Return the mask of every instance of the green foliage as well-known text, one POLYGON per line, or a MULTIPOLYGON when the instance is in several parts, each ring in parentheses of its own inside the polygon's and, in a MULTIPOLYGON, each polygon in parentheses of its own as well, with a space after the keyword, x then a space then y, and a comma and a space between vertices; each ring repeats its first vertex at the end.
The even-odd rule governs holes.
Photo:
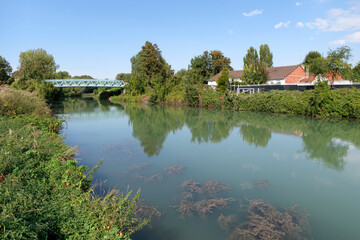
POLYGON ((55 79, 70 79, 72 78, 70 74, 66 71, 58 71, 60 72, 56 72, 53 77, 55 79))
POLYGON ((48 79, 54 78, 56 75, 56 70, 58 67, 55 62, 53 56, 49 54, 43 49, 35 49, 20 53, 20 60, 19 58, 20 65, 19 70, 14 73, 16 80, 12 84, 13 87, 17 89, 27 90, 32 92, 36 92, 39 96, 45 99, 48 103, 52 102, 60 96, 60 90, 52 86, 52 84, 44 82, 43 80, 48 79))
POLYGON ((246 84, 263 84, 267 82, 269 78, 268 68, 267 67, 266 63, 257 59, 256 59, 254 64, 248 65, 244 65, 244 66, 243 72, 240 78, 244 80, 246 84))
POLYGON ((244 66, 245 68, 245 64, 247 66, 253 65, 256 65, 258 61, 259 57, 258 56, 257 50, 253 47, 251 46, 247 51, 247 53, 245 57, 243 58, 244 66))
POLYGON ((9 62, 7 62, 5 58, 1 56, 0 57, 0 85, 5 83, 7 84, 11 84, 11 78, 12 68, 9 62))
POLYGON ((213 70, 213 75, 215 75, 222 71, 222 70, 226 68, 230 70, 232 70, 234 69, 230 66, 231 62, 230 58, 225 57, 221 51, 218 50, 214 50, 210 52, 213 70))
POLYGON ((310 51, 305 57, 305 58, 303 62, 305 65, 309 65, 313 59, 320 58, 322 57, 320 53, 316 51, 310 51))
POLYGON ((356 82, 360 82, 360 61, 352 70, 352 74, 353 78, 352 79, 356 82))
POLYGON ((228 70, 232 70, 234 69, 230 66, 231 62, 230 58, 225 57, 221 51, 217 50, 213 50, 209 53, 209 52, 205 50, 203 54, 199 56, 195 56, 191 61, 189 67, 189 71, 191 75, 195 78, 197 83, 203 83, 207 80, 212 76, 217 74, 223 70, 225 68, 230 69, 228 70))
POLYGON ((211 77, 214 73, 214 69, 212 59, 208 51, 204 51, 204 53, 191 59, 189 67, 189 72, 190 70, 192 74, 197 75, 198 75, 201 80, 201 81, 198 82, 203 82, 211 77))
POLYGON ((185 99, 189 106, 195 107, 199 106, 199 95, 197 90, 195 86, 190 84, 189 84, 187 85, 186 86, 186 92, 185 90, 186 95, 185 99))
POLYGON ((58 134, 62 121, 52 117, 44 101, 32 93, 6 88, 0 88, 0 95, 0 156, 0 236, 4 239, 130 239, 131 234, 145 225, 149 221, 135 217, 139 193, 132 198, 131 193, 123 194, 114 190, 101 197, 94 195, 94 189, 91 185, 93 172, 99 165, 94 169, 88 172, 85 166, 80 166, 74 158, 74 149, 64 144, 58 134))
POLYGON ((126 88, 127 95, 128 94, 129 94, 133 96, 138 95, 145 93, 145 85, 146 87, 145 79, 143 78, 146 78, 139 73, 135 72, 136 73, 131 74, 131 77, 128 82, 125 88, 126 88))
POLYGON ((221 72, 221 73, 216 82, 217 82, 217 89, 219 92, 223 92, 223 93, 229 90, 230 86, 229 79, 230 78, 229 71, 227 68, 224 68, 221 72))
POLYGON ((173 72, 170 65, 168 65, 162 56, 160 50, 156 44, 153 44, 147 41, 137 55, 131 58, 132 70, 131 76, 128 80, 128 84, 126 86, 126 90, 127 94, 134 96, 139 95, 146 93, 151 96, 150 101, 163 101, 165 98, 167 90, 166 87, 166 82, 173 76, 173 72))
POLYGON ((112 88, 110 89, 101 91, 98 96, 100 100, 101 99, 108 99, 113 96, 120 95, 123 91, 123 89, 121 88, 112 88))
POLYGON ((128 82, 131 77, 131 74, 127 73, 120 73, 116 75, 116 80, 123 80, 124 82, 128 82))
POLYGON ((147 83, 151 85, 150 80, 152 78, 159 75, 163 77, 163 78, 167 78, 171 76, 171 66, 167 64, 165 60, 162 56, 161 52, 157 44, 153 44, 147 41, 143 47, 141 51, 137 54, 138 56, 136 57, 137 61, 134 67, 134 72, 138 72, 142 75, 147 78, 147 83))
POLYGON ((72 79, 93 79, 93 77, 88 75, 82 75, 78 76, 73 76, 72 79))
POLYGON ((331 83, 333 84, 335 79, 337 81, 338 74, 342 73, 346 75, 350 74, 351 68, 347 61, 351 58, 351 49, 345 45, 334 50, 330 49, 326 58, 321 57, 316 57, 318 54, 313 53, 312 55, 308 54, 304 60, 308 62, 309 72, 315 75, 319 75, 327 79, 327 76, 331 77, 331 83))
POLYGON ((21 90, 17 90, 9 87, 0 87, 0 114, 7 115, 15 117, 21 115, 30 115, 37 118, 47 118, 51 116, 50 110, 42 99, 38 98, 36 94, 21 90))
POLYGON ((263 55, 260 55, 260 60, 256 49, 252 47, 249 48, 245 57, 243 58, 244 64, 243 72, 241 78, 242 79, 247 83, 245 84, 263 84, 267 82, 269 78, 268 67, 268 66, 272 65, 272 54, 267 44, 260 46, 260 53, 263 55))
POLYGON ((273 55, 270 50, 269 46, 266 44, 260 46, 260 52, 259 50, 260 56, 260 61, 264 62, 267 66, 268 68, 273 66, 273 55))
POLYGON ((31 79, 36 80, 42 80, 49 79, 53 77, 58 67, 56 64, 52 55, 47 53, 44 49, 32 49, 34 50, 29 50, 25 52, 21 52, 19 60, 20 64, 19 70, 17 72, 17 78, 31 79))

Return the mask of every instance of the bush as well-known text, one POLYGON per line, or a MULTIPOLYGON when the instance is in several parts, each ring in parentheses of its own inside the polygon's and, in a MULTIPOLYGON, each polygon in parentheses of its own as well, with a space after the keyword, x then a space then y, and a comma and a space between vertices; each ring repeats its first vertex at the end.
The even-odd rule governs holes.
POLYGON ((16 116, 21 115, 29 115, 40 118, 47 117, 51 117, 51 112, 46 103, 41 99, 34 93, 31 93, 27 91, 14 89, 9 87, 0 87, 0 113, 4 115, 16 116))
POLYGON ((109 99, 110 97, 119 95, 123 92, 123 88, 111 88, 113 89, 109 89, 101 91, 99 95, 98 94, 99 99, 109 99))
POLYGON ((9 88, 0 88, 0 95, 0 190, 0 235, 2 239, 128 239, 132 233, 145 225, 149 220, 135 217, 139 193, 132 198, 131 193, 123 194, 114 190, 103 196, 94 195, 94 187, 90 185, 93 179, 92 174, 96 168, 90 171, 84 166, 79 166, 74 157, 74 149, 64 144, 58 134, 62 121, 53 118, 44 101, 33 93, 9 88))

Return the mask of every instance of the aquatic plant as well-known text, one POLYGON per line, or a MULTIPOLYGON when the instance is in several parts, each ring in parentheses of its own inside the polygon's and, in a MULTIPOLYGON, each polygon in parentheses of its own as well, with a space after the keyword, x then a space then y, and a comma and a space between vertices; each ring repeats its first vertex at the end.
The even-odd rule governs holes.
POLYGON ((163 176, 160 174, 156 174, 154 175, 153 175, 147 178, 147 181, 150 182, 162 182, 163 180, 163 176))
POLYGON ((183 173, 184 169, 184 167, 182 166, 170 166, 164 169, 167 173, 169 175, 181 175, 183 173))
POLYGON ((214 196, 220 194, 225 193, 230 191, 230 187, 227 185, 215 180, 211 180, 204 183, 202 189, 204 194, 206 194, 214 196))
POLYGON ((135 165, 131 167, 129 171, 139 171, 144 169, 147 168, 153 167, 153 164, 149 163, 143 163, 139 165, 135 165))
POLYGON ((308 214, 295 211, 295 206, 286 209, 285 212, 281 212, 275 209, 275 207, 261 200, 250 200, 248 210, 247 222, 241 225, 234 230, 231 236, 231 239, 262 239, 266 240, 279 239, 294 239, 298 240, 303 239, 307 239, 302 235, 308 230, 307 225, 307 218, 308 214))
POLYGON ((183 182, 181 186, 183 188, 189 192, 192 193, 202 194, 203 193, 201 183, 197 182, 195 182, 192 180, 187 180, 183 182))
POLYGON ((174 206, 174 208, 178 208, 175 210, 177 211, 182 215, 180 216, 191 215, 193 212, 201 215, 205 215, 209 213, 214 213, 212 212, 216 209, 220 209, 228 207, 231 201, 232 202, 236 200, 232 198, 219 198, 217 199, 211 199, 203 200, 195 202, 187 201, 185 200, 181 201, 180 205, 174 206))
POLYGON ((192 199, 193 198, 193 194, 190 192, 182 192, 181 195, 182 199, 185 200, 192 199))
POLYGON ((226 231, 230 231, 234 229, 238 224, 238 219, 236 215, 233 215, 225 216, 221 214, 217 219, 217 222, 221 229, 225 230, 226 231))
POLYGON ((160 219, 163 215, 162 213, 158 211, 157 207, 148 205, 142 200, 143 201, 139 201, 139 202, 134 210, 135 214, 136 217, 144 219, 150 219, 148 220, 155 218, 160 219))
POLYGON ((191 180, 187 180, 183 182, 182 187, 183 188, 188 192, 192 193, 196 195, 207 195, 212 197, 220 195, 226 193, 230 191, 230 187, 227 185, 215 180, 208 181, 203 184, 198 182, 195 182, 191 180))
POLYGON ((267 187, 268 187, 269 181, 266 179, 259 179, 261 180, 256 180, 253 182, 253 186, 257 188, 263 189, 267 187))
POLYGON ((136 179, 146 182, 162 182, 163 180, 163 176, 161 174, 157 174, 150 176, 150 177, 139 174, 135 174, 136 179))

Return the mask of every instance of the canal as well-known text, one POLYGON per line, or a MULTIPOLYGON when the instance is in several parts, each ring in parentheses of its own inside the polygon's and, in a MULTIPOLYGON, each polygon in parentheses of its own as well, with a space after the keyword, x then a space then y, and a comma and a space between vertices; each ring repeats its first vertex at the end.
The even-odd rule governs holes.
POLYGON ((115 187, 125 192, 140 190, 143 203, 149 206, 156 206, 158 211, 150 226, 132 236, 134 240, 163 239, 183 240, 188 239, 239 239, 248 231, 265 228, 272 224, 290 219, 290 223, 281 225, 289 230, 277 230, 280 235, 286 233, 288 238, 299 239, 299 235, 308 239, 360 239, 360 206, 360 122, 320 120, 308 119, 302 117, 186 108, 176 108, 136 104, 113 105, 108 102, 100 102, 89 99, 78 99, 60 102, 56 110, 57 116, 66 120, 63 131, 66 144, 79 146, 76 156, 80 163, 92 168, 102 159, 103 163, 95 174, 95 182, 106 181, 97 191, 105 191, 110 188, 115 187), (256 214, 261 220, 252 218, 256 214), (264 226, 253 226, 260 223, 264 226))

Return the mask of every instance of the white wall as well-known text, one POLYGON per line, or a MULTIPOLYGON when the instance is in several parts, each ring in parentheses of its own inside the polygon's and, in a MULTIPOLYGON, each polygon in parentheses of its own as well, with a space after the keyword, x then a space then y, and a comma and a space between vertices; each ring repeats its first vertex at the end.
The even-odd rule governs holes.
POLYGON ((270 79, 272 80, 268 80, 268 84, 275 85, 284 85, 285 83, 285 79, 270 79))

